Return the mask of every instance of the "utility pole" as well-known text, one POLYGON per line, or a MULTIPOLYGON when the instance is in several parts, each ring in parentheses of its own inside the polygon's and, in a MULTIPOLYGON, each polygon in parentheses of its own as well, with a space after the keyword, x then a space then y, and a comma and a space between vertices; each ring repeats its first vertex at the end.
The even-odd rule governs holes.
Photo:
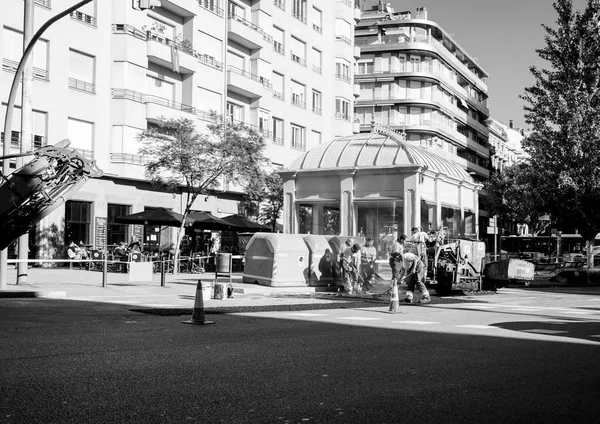
MULTIPOLYGON (((25 62, 22 81, 21 124, 21 141, 20 152, 24 153, 32 150, 33 124, 33 117, 31 93, 33 82, 33 61, 30 56, 25 62)), ((23 47, 23 51, 25 51, 34 34, 33 24, 34 22, 34 0, 25 0, 23 47)), ((18 259, 23 260, 29 259, 29 234, 26 233, 19 237, 18 244, 18 259)), ((27 278, 28 262, 17 262, 17 284, 22 284, 27 283, 27 278)), ((25 157, 18 157, 16 169, 18 169, 25 165, 25 157)))
MULTIPOLYGON (((6 157, 10 155, 10 144, 12 132, 12 121, 14 105, 19 84, 25 67, 25 63, 31 54, 36 41, 40 38, 47 28, 57 21, 71 12, 91 2, 93 0, 81 0, 81 1, 50 18, 47 22, 43 24, 33 36, 25 49, 14 76, 9 95, 6 111, 4 126, 5 139, 3 145, 3 156, 6 157)), ((0 290, 5 289, 7 278, 7 249, 3 249, 0 253, 0 290)), ((7 158, 2 160, 2 174, 5 176, 10 173, 10 159, 7 158)))

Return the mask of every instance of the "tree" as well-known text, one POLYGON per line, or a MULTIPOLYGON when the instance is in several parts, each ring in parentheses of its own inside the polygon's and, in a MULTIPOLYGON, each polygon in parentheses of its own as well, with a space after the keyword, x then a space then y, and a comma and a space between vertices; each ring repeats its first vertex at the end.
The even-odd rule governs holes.
POLYGON ((588 264, 593 264, 593 245, 596 234, 600 231, 600 110, 599 82, 600 78, 600 0, 589 0, 584 11, 573 11, 572 0, 559 0, 553 4, 558 16, 556 29, 544 25, 546 46, 536 51, 541 58, 548 62, 550 69, 529 68, 536 84, 525 89, 525 93, 522 97, 527 103, 525 110, 526 122, 532 126, 533 133, 524 140, 524 147, 531 157, 530 172, 541 177, 537 181, 540 185, 534 188, 543 201, 543 208, 564 223, 574 224, 586 241, 588 264))
POLYGON ((283 182, 278 173, 273 171, 262 175, 262 178, 253 180, 246 191, 245 213, 251 216, 257 216, 260 223, 271 227, 272 231, 275 232, 278 218, 280 217, 283 209, 283 182))
MULTIPOLYGON (((142 132, 139 138, 143 145, 139 152, 147 159, 146 174, 156 187, 161 187, 172 193, 182 192, 185 200, 183 213, 184 221, 198 196, 210 194, 225 181, 244 187, 251 181, 261 177, 263 168, 267 162, 263 154, 264 144, 262 137, 257 131, 240 123, 234 123, 224 117, 211 114, 212 121, 207 126, 208 131, 199 133, 193 120, 184 118, 164 120, 142 132)), ((184 231, 183 221, 177 236, 175 260, 178 264, 179 250, 184 231)))
POLYGON ((532 173, 529 162, 522 162, 506 168, 501 172, 492 173, 489 180, 485 182, 484 186, 487 192, 485 199, 485 207, 491 214, 499 216, 511 222, 523 223, 527 224, 533 234, 536 235, 545 230, 548 225, 548 221, 540 221, 540 216, 547 214, 543 207, 544 202, 536 188, 544 183, 539 179, 543 176, 532 173))

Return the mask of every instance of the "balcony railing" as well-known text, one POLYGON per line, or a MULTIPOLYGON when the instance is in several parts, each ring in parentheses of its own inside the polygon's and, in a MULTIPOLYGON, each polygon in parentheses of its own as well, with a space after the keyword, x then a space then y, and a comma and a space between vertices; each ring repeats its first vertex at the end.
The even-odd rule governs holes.
POLYGON ((80 154, 80 155, 86 159, 91 160, 95 159, 94 158, 94 154, 93 150, 89 150, 78 148, 73 148, 73 150, 74 150, 80 154))
POLYGON ((274 5, 282 10, 286 11, 285 10, 285 1, 281 0, 274 0, 274 5))
POLYGON ((191 46, 189 41, 183 42, 179 41, 175 41, 155 33, 147 30, 146 39, 149 41, 154 41, 166 45, 170 47, 175 47, 180 50, 190 55, 194 56, 197 54, 191 46))
POLYGON ((345 43, 349 45, 352 45, 352 40, 349 38, 345 36, 341 35, 336 35, 335 37, 336 41, 340 41, 345 43))
POLYGON ((70 77, 68 79, 68 84, 69 88, 81 91, 90 93, 95 94, 95 84, 70 77))
POLYGON ((301 65, 306 67, 306 61, 302 57, 295 55, 292 51, 291 53, 291 57, 292 61, 293 61, 300 64, 301 65))
MULTIPOLYGON (((13 73, 17 70, 18 66, 18 62, 9 59, 3 58, 2 61, 2 67, 5 71, 13 73)), ((49 81, 49 74, 48 70, 43 69, 35 67, 33 69, 33 77, 38 80, 49 81)))
POLYGON ((270 43, 274 42, 273 41, 272 36, 268 34, 261 28, 255 24, 252 23, 238 16, 231 12, 227 18, 232 19, 244 25, 262 35, 264 40, 265 40, 270 43))
POLYGON ((305 15, 300 11, 292 10, 292 17, 293 17, 297 19, 306 24, 307 23, 307 19, 305 15))
POLYGON ((318 25, 313 23, 312 25, 313 29, 314 30, 319 33, 322 33, 322 27, 318 25))
POLYGON ((278 137, 272 136, 273 144, 282 145, 284 145, 284 141, 283 138, 279 137, 278 137))
POLYGON ((113 163, 122 163, 138 165, 144 165, 147 163, 147 159, 140 155, 135 154, 121 153, 110 153, 110 161, 113 163))
POLYGON ((264 86, 263 87, 269 90, 272 90, 272 86, 269 81, 269 80, 261 76, 258 76, 246 71, 230 65, 227 69, 230 73, 231 72, 244 76, 244 77, 260 83, 264 86))
POLYGON ((222 17, 224 13, 223 9, 219 8, 216 1, 212 0, 198 0, 198 2, 199 6, 222 17))
POLYGON ((317 65, 312 65, 312 70, 317 73, 320 74, 322 74, 322 70, 321 67, 315 66, 317 65))
POLYGON ((304 151, 306 148, 305 141, 302 139, 298 140, 292 137, 291 143, 291 147, 295 149, 304 151))
POLYGON ((72 19, 77 20, 83 23, 96 27, 96 17, 87 14, 79 11, 74 11, 70 13, 71 20, 72 19))
POLYGON ((312 110, 313 113, 320 115, 322 114, 322 109, 317 107, 313 107, 312 110))
POLYGON ((349 114, 339 113, 341 112, 336 112, 335 115, 335 119, 348 121, 349 123, 350 119, 350 115, 349 114))
POLYGON ((292 104, 299 107, 305 109, 306 107, 306 103, 301 99, 303 98, 299 97, 293 95, 292 98, 292 104))
POLYGON ((351 8, 355 7, 353 6, 353 2, 350 0, 337 0, 337 2, 343 3, 347 6, 351 8))
POLYGON ((272 93, 274 98, 276 98, 283 101, 284 99, 285 101, 285 97, 283 93, 273 90, 272 93))
POLYGON ((46 8, 51 9, 51 0, 35 0, 34 3, 41 6, 46 8))
POLYGON ((336 73, 335 76, 336 79, 344 82, 349 83, 351 82, 351 78, 349 76, 342 74, 336 73))
POLYGON ((219 61, 217 61, 214 57, 204 54, 200 54, 198 52, 196 56, 200 63, 219 70, 223 70, 223 63, 219 61))

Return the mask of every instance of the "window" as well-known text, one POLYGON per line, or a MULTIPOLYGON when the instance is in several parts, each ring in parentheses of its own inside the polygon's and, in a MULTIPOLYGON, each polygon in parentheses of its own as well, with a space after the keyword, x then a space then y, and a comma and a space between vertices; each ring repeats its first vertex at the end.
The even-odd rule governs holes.
POLYGON ((311 57, 312 67, 313 71, 319 74, 323 73, 322 72, 322 52, 314 48, 312 50, 312 59, 311 57))
POLYGON ((201 31, 198 31, 199 38, 198 39, 198 46, 202 46, 202 53, 199 52, 199 54, 204 61, 201 60, 201 63, 214 63, 214 60, 221 62, 223 56, 222 45, 222 41, 209 34, 205 33, 201 31), (209 59, 213 59, 212 61, 209 59))
POLYGON ((349 112, 350 108, 350 103, 347 99, 341 98, 336 98, 335 103, 335 113, 336 119, 350 120, 350 116, 349 112))
POLYGON ((348 61, 341 59, 337 59, 336 62, 336 70, 335 75, 336 79, 338 79, 348 83, 350 83, 351 79, 350 72, 350 64, 348 61))
POLYGON ((352 44, 352 32, 351 28, 352 28, 351 24, 343 19, 336 19, 335 28, 335 33, 336 39, 350 45, 352 44))
POLYGON ((307 22, 307 0, 292 0, 292 16, 301 21, 305 23, 307 22))
POLYGON ((274 26, 272 35, 273 39, 273 45, 274 51, 275 51, 280 54, 285 54, 284 48, 285 44, 284 39, 285 41, 285 34, 283 30, 279 28, 274 26))
POLYGON ((284 85, 284 77, 283 75, 276 72, 273 72, 272 77, 272 89, 273 97, 274 97, 280 100, 284 100, 284 94, 285 90, 284 85))
POLYGON ((302 150, 306 150, 305 133, 305 128, 291 123, 292 138, 291 143, 291 147, 295 149, 302 150))
POLYGON ((322 94, 318 91, 313 89, 312 94, 312 111, 320 115, 322 114, 322 94))
MULTIPOLYGON (((23 34, 19 31, 4 27, 3 30, 3 54, 2 66, 4 70, 15 73, 23 53, 23 34)), ((48 42, 40 38, 33 47, 33 75, 35 79, 45 80, 49 80, 48 65, 48 42)))
POLYGON ((68 123, 67 134, 71 143, 70 147, 75 149, 82 153, 85 158, 92 159, 93 157, 94 133, 94 124, 92 123, 72 118, 68 118, 68 123))
POLYGON ((359 236, 374 238, 374 245, 378 246, 377 251, 377 259, 385 259, 391 250, 392 242, 403 232, 404 224, 404 210, 402 201, 362 201, 357 203, 357 232, 359 236))
POLYGON ((90 93, 95 93, 95 57, 73 50, 69 50, 69 88, 90 93))
MULTIPOLYGON (((47 113, 41 111, 33 110, 33 123, 32 146, 35 150, 46 145, 47 123, 47 113)), ((13 110, 12 128, 11 135, 12 134, 10 143, 12 148, 16 148, 20 149, 21 145, 21 134, 20 130, 21 116, 21 107, 15 106, 13 110), (13 129, 20 129, 17 131, 13 129)), ((6 105, 2 104, 0 108, 0 116, 4 117, 6 113, 6 105)), ((1 132, 0 140, 4 140, 4 132, 1 132)), ((29 146, 26 150, 30 150, 29 146)))
POLYGON ((244 19, 245 19, 245 8, 238 4, 230 0, 228 0, 228 17, 238 17, 244 19))
POLYGON ((306 108, 305 100, 306 92, 306 88, 303 84, 293 81, 291 81, 292 100, 292 104, 302 108, 306 108))
POLYGON ((283 139, 284 141, 283 126, 283 121, 284 120, 274 117, 272 119, 272 133, 274 145, 275 144, 283 145, 284 144, 283 139))
POLYGON ((114 222, 116 217, 130 214, 130 206, 114 204, 108 204, 107 223, 107 244, 110 245, 117 244, 122 241, 128 242, 128 230, 129 226, 126 224, 119 224, 114 222))
POLYGON ((312 23, 313 30, 318 31, 316 32, 322 33, 322 11, 313 6, 312 23))
POLYGON ((83 242, 83 244, 90 244, 91 212, 91 203, 87 202, 71 201, 67 201, 65 204, 65 244, 66 244, 73 240, 76 244, 83 242))
POLYGON ((306 44, 302 41, 292 36, 291 41, 291 56, 292 60, 306 67, 306 44))
POLYGON ((320 145, 322 142, 322 133, 314 130, 312 130, 312 145, 315 146, 320 145))
POLYGON ((299 205, 298 213, 299 229, 299 234, 309 234, 313 232, 313 205, 299 205))
POLYGON ((373 61, 374 60, 371 59, 367 60, 363 60, 359 61, 356 65, 357 72, 355 72, 359 75, 369 74, 373 73, 373 61))
POLYGON ((266 137, 270 137, 269 129, 270 123, 270 113, 267 111, 260 109, 259 112, 258 124, 259 128, 259 132, 265 136, 266 137))
POLYGON ((373 99, 375 83, 373 82, 370 82, 366 83, 360 83, 360 99, 363 100, 369 100, 373 99))
POLYGON ((323 235, 336 235, 340 234, 340 214, 339 207, 333 207, 323 206, 323 235))
POLYGON ((237 104, 229 102, 227 102, 227 116, 234 121, 241 122, 243 122, 244 116, 243 115, 244 108, 241 106, 237 104))

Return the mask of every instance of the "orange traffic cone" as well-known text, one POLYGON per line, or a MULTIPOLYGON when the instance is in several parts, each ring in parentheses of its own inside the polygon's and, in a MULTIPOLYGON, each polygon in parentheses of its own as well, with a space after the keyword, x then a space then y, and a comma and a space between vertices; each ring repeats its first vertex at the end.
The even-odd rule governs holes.
POLYGON ((397 313, 399 310, 399 299, 398 288, 395 278, 392 282, 391 297, 389 311, 393 313, 397 313))
POLYGON ((193 312, 193 315, 191 320, 182 321, 182 323, 202 325, 209 324, 215 324, 215 322, 206 320, 205 316, 203 300, 202 284, 201 280, 198 280, 195 301, 193 312))

